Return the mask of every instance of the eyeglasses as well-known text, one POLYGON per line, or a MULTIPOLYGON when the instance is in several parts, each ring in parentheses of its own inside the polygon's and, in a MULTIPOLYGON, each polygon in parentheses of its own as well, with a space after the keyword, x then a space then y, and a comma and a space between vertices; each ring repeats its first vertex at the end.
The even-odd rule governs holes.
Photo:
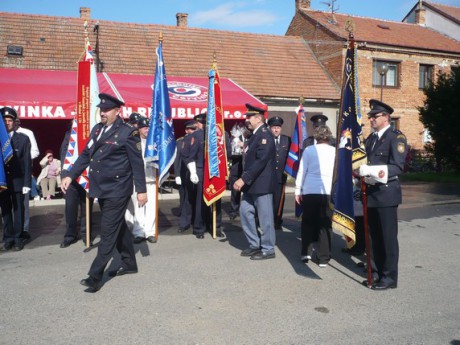
POLYGON ((383 114, 374 114, 372 115, 368 115, 368 119, 375 119, 379 117, 383 116, 383 114))

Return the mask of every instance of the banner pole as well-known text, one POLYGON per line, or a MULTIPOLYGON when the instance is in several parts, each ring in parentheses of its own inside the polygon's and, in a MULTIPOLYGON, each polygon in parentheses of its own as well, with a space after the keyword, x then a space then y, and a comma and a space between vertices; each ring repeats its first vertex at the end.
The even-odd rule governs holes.
POLYGON ((159 180, 158 173, 159 169, 155 169, 155 181, 156 185, 155 202, 155 238, 158 242, 159 231, 158 222, 158 214, 159 214, 158 210, 159 190, 159 180))
POLYGON ((366 184, 363 177, 361 177, 361 189, 362 193, 363 213, 363 217, 365 237, 366 264, 367 266, 367 287, 370 288, 372 287, 372 271, 371 262, 370 243, 368 223, 367 195, 366 184))
POLYGON ((86 212, 86 248, 89 248, 90 246, 90 217, 91 217, 90 213, 89 196, 87 192, 86 194, 86 202, 85 206, 86 212))
POLYGON ((213 224, 213 230, 212 235, 213 239, 216 239, 216 209, 215 202, 210 206, 212 206, 213 224))

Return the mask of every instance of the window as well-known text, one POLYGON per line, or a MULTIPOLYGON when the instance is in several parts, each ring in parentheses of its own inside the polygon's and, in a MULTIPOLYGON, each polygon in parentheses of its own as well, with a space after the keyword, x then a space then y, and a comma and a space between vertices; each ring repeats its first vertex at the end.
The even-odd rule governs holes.
POLYGON ((15 55, 22 56, 23 54, 23 47, 21 46, 12 45, 8 45, 7 48, 7 54, 10 55, 15 55))
POLYGON ((383 78, 383 86, 388 87, 399 87, 399 62, 389 61, 378 60, 374 60, 373 65, 373 86, 381 86, 383 78), (382 76, 379 71, 385 64, 388 68, 386 74, 382 76))
POLYGON ((419 68, 419 89, 423 89, 429 85, 432 81, 433 70, 433 66, 431 65, 420 65, 419 68))
POLYGON ((390 121, 390 125, 393 130, 399 130, 400 128, 400 119, 398 118, 394 118, 392 117, 390 121))

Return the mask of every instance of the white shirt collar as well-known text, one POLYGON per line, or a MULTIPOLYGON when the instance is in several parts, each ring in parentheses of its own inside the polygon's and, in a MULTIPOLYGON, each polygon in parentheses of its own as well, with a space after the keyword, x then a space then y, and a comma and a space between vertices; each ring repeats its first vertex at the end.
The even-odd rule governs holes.
POLYGON ((377 133, 379 140, 381 137, 387 129, 391 127, 390 123, 389 125, 388 125, 377 132, 375 133, 377 133))

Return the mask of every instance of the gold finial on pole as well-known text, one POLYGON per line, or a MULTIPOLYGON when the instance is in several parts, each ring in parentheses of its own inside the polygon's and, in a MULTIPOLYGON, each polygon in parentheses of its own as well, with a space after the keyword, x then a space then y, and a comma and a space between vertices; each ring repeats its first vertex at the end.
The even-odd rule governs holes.
POLYGON ((159 33, 159 42, 162 42, 163 40, 163 35, 161 30, 159 33))
POLYGON ((303 104, 305 100, 306 99, 302 96, 300 96, 299 99, 299 105, 303 105, 303 104))
POLYGON ((215 50, 214 49, 213 55, 212 68, 212 69, 216 69, 217 67, 217 55, 215 50))
POLYGON ((349 39, 351 39, 354 37, 355 25, 355 24, 351 16, 349 16, 345 23, 345 31, 347 31, 349 35, 349 39))

